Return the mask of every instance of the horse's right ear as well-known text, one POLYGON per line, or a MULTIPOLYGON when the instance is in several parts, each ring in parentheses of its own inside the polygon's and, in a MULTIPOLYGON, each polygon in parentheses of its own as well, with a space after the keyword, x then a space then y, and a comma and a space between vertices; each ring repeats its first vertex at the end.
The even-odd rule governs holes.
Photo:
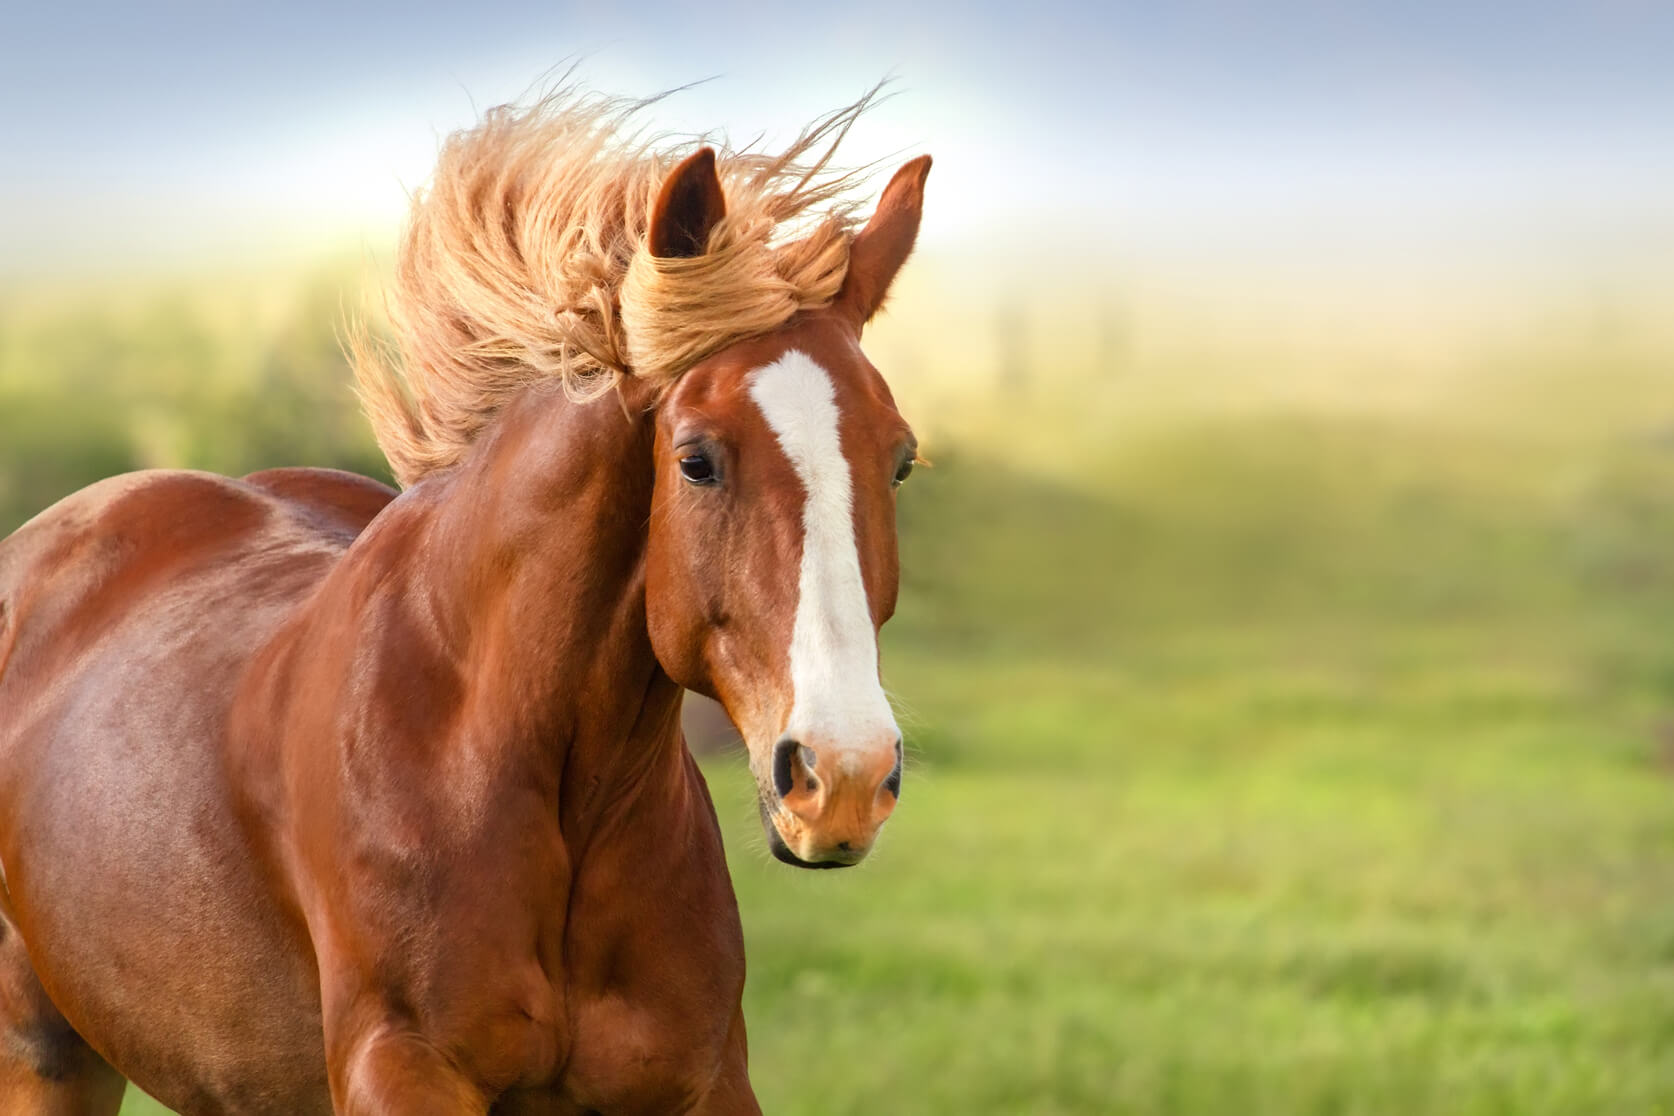
POLYGON ((848 270, 836 304, 857 328, 865 325, 881 308, 893 279, 912 251, 921 221, 925 183, 931 167, 931 156, 925 155, 909 161, 898 170, 885 189, 874 215, 852 243, 848 270))
POLYGON ((710 233, 725 215, 725 199, 716 168, 716 157, 713 148, 704 147, 680 163, 664 181, 652 211, 648 233, 648 248, 652 256, 662 258, 696 257, 704 253, 710 233))

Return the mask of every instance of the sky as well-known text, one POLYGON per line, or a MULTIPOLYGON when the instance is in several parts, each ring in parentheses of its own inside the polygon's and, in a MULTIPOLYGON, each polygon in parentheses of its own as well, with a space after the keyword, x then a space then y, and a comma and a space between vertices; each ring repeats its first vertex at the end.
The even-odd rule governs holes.
POLYGON ((924 242, 954 252, 1051 243, 1056 254, 1162 263, 1277 255, 1330 268, 1347 251, 1441 266, 1447 253, 1513 267, 1658 268, 1674 249, 1674 3, 1356 3, 858 4, 490 4, 34 3, 0 0, 0 274, 28 276, 388 243, 411 189, 422 185, 442 135, 470 123, 482 107, 517 98, 570 59, 590 87, 634 96, 702 80, 656 109, 658 126, 783 138, 889 75, 896 94, 853 133, 851 160, 935 154, 924 242))

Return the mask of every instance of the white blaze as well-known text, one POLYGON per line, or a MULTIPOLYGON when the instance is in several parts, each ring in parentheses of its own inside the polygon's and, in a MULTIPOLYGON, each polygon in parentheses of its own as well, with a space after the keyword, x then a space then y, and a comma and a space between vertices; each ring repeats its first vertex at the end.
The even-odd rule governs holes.
POLYGON ((807 355, 794 350, 752 374, 750 392, 791 463, 806 493, 803 514, 804 535, 797 605, 789 655, 794 704, 785 733, 799 740, 845 751, 893 745, 899 733, 879 679, 876 638, 863 580, 854 528, 850 468, 840 444, 838 408, 830 375, 807 355))

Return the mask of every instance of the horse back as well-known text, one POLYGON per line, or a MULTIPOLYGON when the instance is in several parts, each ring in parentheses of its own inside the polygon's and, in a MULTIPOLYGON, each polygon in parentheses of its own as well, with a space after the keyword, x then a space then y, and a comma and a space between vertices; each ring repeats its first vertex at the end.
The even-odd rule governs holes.
POLYGON ((86 645, 122 616, 144 611, 152 598, 187 597, 206 580, 241 581, 255 589, 306 589, 310 579, 285 574, 322 572, 396 494, 390 488, 354 474, 322 469, 273 469, 236 480, 194 471, 156 470, 118 476, 85 488, 44 511, 0 543, 0 677, 25 648, 44 649, 44 644, 86 645))

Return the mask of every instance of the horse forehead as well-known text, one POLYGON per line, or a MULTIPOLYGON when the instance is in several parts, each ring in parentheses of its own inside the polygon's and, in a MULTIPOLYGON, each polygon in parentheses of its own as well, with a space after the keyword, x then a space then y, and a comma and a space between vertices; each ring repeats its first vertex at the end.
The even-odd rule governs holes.
POLYGON ((806 333, 788 338, 767 338, 735 347, 714 361, 687 374, 669 398, 664 417, 671 434, 706 426, 739 445, 748 456, 769 447, 790 464, 808 469, 818 462, 835 465, 871 454, 875 442, 886 439, 904 425, 880 376, 855 347, 834 346, 827 337, 806 333))
POLYGON ((840 488, 846 500, 848 485, 847 469, 843 466, 843 408, 838 378, 814 356, 793 348, 772 361, 752 369, 747 378, 747 394, 806 488, 840 488))

